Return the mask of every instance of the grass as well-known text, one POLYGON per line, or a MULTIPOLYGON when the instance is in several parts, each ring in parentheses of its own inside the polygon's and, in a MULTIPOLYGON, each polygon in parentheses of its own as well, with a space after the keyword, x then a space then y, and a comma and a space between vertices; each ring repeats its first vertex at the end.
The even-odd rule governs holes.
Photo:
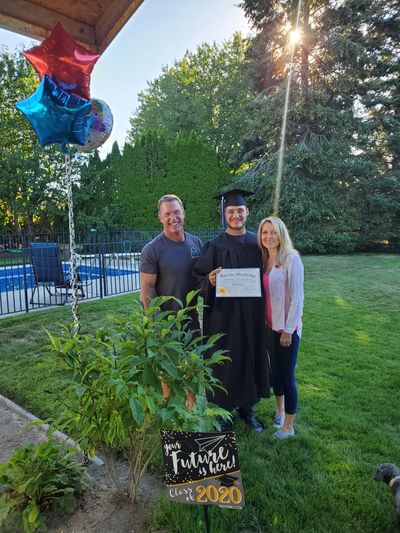
MULTIPOLYGON (((49 360, 53 356, 48 350, 49 341, 46 330, 55 335, 61 334, 62 328, 72 322, 71 308, 68 306, 54 307, 44 311, 37 311, 27 314, 0 319, 0 336, 1 340, 0 349, 0 393, 15 401, 40 417, 47 417, 52 413, 53 400, 51 394, 45 391, 51 391, 57 388, 62 377, 61 373, 55 368, 50 374, 44 362, 49 360)), ((83 333, 86 329, 94 330, 99 327, 106 325, 110 316, 122 316, 128 314, 129 305, 134 297, 131 293, 123 296, 108 298, 103 300, 81 303, 80 310, 82 329, 83 333)))
POLYGON ((0 266, 16 266, 22 264, 23 260, 23 253, 21 252, 16 252, 12 253, 5 251, 0 254, 0 266))
MULTIPOLYGON (((259 416, 266 422, 267 428, 263 434, 251 434, 241 422, 235 423, 246 502, 242 511, 211 508, 210 513, 213 532, 221 533, 246 531, 273 532, 397 532, 391 492, 387 486, 373 480, 374 469, 381 462, 400 463, 400 375, 398 318, 400 310, 400 258, 392 255, 304 257, 306 272, 306 299, 303 334, 297 372, 299 388, 299 411, 296 422, 297 437, 289 441, 275 442, 271 440, 273 400, 263 401, 257 408, 259 416)), ((60 322, 67 323, 70 318, 69 308, 58 309, 0 320, 1 346, 0 353, 0 392, 14 399, 40 416, 45 416, 51 412, 51 396, 44 394, 44 389, 54 387, 59 377, 56 368, 53 375, 44 375, 37 363, 50 356, 45 349, 47 342, 43 327, 56 331, 60 322)), ((205 531, 202 508, 173 503, 162 499, 154 510, 152 519, 155 526, 175 532, 201 532, 205 531)), ((105 322, 109 314, 122 314, 127 312, 132 295, 83 304, 81 311, 83 325, 92 329, 105 322)))

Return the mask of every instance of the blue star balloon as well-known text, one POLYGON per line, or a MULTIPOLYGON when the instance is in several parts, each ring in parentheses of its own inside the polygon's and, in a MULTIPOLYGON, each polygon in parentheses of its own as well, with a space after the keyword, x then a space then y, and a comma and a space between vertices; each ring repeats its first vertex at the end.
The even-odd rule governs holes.
POLYGON ((36 133, 42 147, 56 142, 64 147, 67 143, 84 145, 87 126, 87 115, 91 108, 91 102, 69 94, 56 85, 52 79, 46 75, 37 90, 27 99, 17 103, 16 106, 25 116, 29 121, 36 133))

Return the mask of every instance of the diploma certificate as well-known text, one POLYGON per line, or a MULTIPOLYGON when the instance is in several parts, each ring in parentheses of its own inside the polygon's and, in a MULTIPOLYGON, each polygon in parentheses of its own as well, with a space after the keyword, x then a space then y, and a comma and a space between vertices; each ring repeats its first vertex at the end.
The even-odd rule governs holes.
POLYGON ((221 269, 216 278, 216 297, 261 297, 260 268, 238 268, 236 269, 221 269))

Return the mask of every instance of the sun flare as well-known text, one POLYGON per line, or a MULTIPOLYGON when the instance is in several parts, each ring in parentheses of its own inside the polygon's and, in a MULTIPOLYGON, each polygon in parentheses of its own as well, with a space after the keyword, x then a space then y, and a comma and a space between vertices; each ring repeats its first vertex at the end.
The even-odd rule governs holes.
POLYGON ((289 38, 291 45, 294 45, 298 43, 301 39, 301 33, 300 31, 296 29, 297 30, 292 30, 289 35, 289 38))

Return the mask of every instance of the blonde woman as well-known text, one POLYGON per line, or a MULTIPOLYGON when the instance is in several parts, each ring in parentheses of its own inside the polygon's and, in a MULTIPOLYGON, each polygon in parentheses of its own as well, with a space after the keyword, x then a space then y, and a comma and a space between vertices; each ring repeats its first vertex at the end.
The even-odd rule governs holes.
POLYGON ((298 397, 295 376, 298 349, 302 328, 302 319, 304 292, 304 268, 298 252, 294 249, 287 229, 283 221, 277 217, 272 216, 261 220, 258 230, 258 244, 262 253, 263 263, 263 283, 266 296, 266 310, 269 352, 271 364, 272 383, 276 401, 276 412, 274 418, 274 425, 278 430, 273 434, 273 438, 284 439, 295 435, 293 424, 297 408, 298 397))

